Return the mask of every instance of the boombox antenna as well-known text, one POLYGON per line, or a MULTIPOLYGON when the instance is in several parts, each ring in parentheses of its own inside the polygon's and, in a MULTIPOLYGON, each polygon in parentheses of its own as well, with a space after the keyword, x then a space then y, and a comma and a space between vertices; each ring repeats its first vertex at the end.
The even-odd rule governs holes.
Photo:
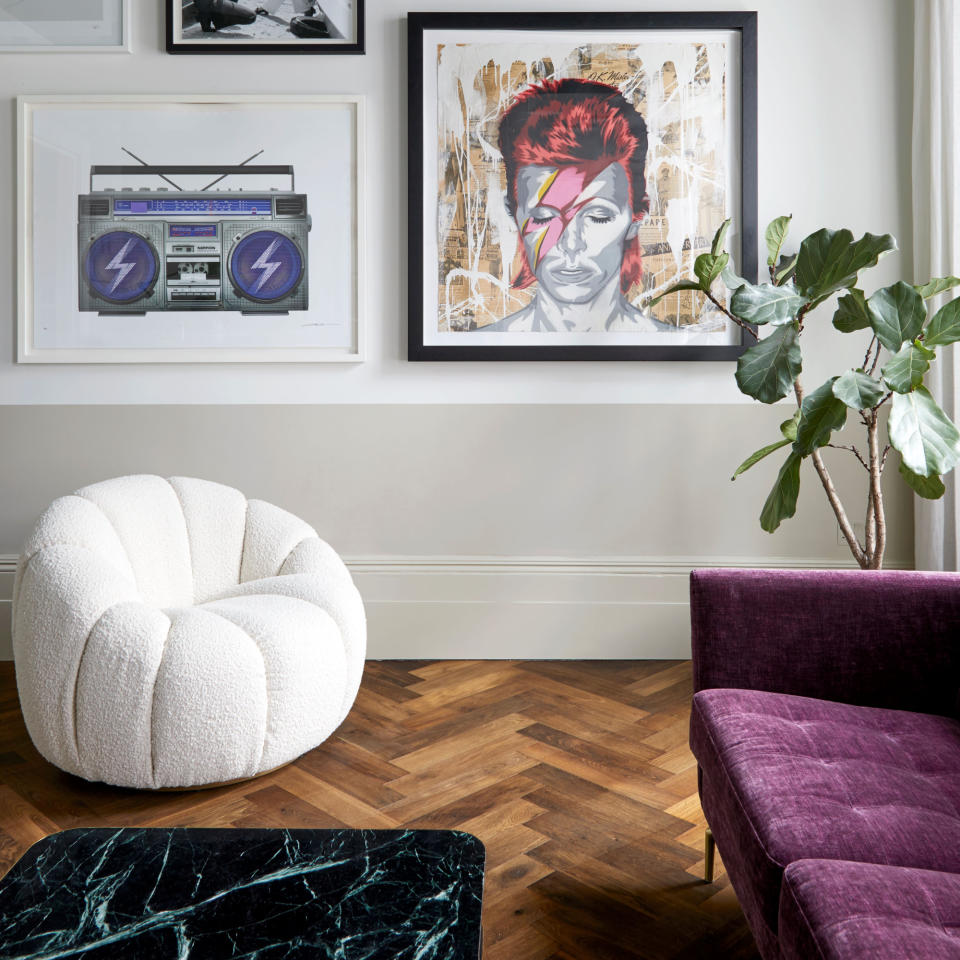
MULTIPOLYGON (((149 164, 125 147, 121 146, 121 150, 136 160, 144 166, 149 166, 149 164)), ((177 190, 182 192, 183 188, 181 187, 168 177, 162 174, 158 174, 162 180, 172 185, 177 190)), ((91 184, 91 191, 92 189, 92 182, 91 184)))
POLYGON ((169 179, 166 174, 195 176, 208 175, 228 176, 237 174, 250 175, 286 176, 290 178, 291 190, 295 189, 294 184, 295 171, 293 165, 257 165, 253 164, 232 166, 203 164, 165 164, 161 165, 145 164, 141 162, 141 166, 125 165, 92 165, 90 171, 91 193, 93 189, 93 178, 99 176, 129 176, 139 173, 160 176, 181 191, 181 187, 169 179))
MULTIPOLYGON (((202 188, 201 191, 202 192, 207 190, 224 179, 230 174, 224 173, 202 188)), ((238 166, 244 166, 257 157, 261 155, 264 151, 263 148, 240 163, 238 166)))

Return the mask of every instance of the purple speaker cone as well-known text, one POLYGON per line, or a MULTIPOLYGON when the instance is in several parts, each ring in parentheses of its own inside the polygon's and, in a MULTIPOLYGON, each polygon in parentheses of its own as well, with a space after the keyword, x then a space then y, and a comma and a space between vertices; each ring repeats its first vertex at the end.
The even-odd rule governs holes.
POLYGON ((261 302, 272 302, 287 296, 299 284, 303 271, 303 261, 301 253, 295 242, 284 234, 270 230, 262 230, 247 235, 241 239, 232 252, 229 264, 230 275, 240 293, 250 299, 261 302))
POLYGON ((86 280, 92 291, 106 300, 117 303, 126 303, 142 298, 154 285, 158 274, 159 262, 154 248, 143 236, 126 231, 114 231, 100 236, 91 243, 85 258, 85 272, 86 280))

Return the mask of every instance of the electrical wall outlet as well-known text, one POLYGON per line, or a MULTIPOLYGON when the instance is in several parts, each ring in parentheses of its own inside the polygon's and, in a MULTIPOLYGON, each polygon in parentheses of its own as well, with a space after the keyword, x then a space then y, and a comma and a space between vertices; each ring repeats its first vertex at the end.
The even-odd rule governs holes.
MULTIPOLYGON (((865 539, 865 522, 852 521, 851 525, 858 541, 862 544, 865 539)), ((837 543, 840 545, 846 545, 846 541, 838 522, 837 527, 837 543)))

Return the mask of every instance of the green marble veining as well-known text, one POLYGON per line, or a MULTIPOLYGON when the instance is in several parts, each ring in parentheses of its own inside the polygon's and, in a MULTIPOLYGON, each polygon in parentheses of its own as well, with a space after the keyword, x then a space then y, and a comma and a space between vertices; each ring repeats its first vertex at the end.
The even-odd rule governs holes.
POLYGON ((163 960, 266 960, 308 958, 323 960, 476 960, 479 952, 484 850, 477 838, 453 831, 264 830, 180 829, 79 829, 51 835, 33 846, 0 883, 0 957, 4 960, 57 960, 61 958, 163 960))

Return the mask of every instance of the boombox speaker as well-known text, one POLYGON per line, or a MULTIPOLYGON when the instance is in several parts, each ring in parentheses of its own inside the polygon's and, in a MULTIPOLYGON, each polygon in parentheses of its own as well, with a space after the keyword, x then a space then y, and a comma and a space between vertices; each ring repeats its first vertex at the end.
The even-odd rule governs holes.
POLYGON ((267 312, 271 304, 282 304, 283 311, 308 309, 308 281, 306 267, 307 224, 303 222, 256 224, 241 222, 223 222, 222 227, 227 280, 224 291, 224 310, 267 312))
POLYGON ((96 310, 102 313, 142 313, 163 308, 162 253, 164 246, 163 223, 133 223, 87 222, 80 235, 80 275, 79 306, 81 310, 96 310))

